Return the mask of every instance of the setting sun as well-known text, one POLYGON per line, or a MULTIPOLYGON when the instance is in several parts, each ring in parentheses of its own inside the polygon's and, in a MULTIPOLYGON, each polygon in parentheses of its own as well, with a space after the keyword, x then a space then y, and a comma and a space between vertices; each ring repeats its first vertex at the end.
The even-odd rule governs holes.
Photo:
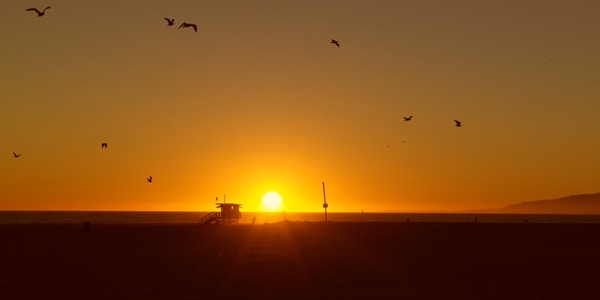
POLYGON ((270 191, 263 195, 262 200, 263 209, 265 210, 272 211, 280 210, 282 202, 282 198, 278 193, 274 191, 270 191))

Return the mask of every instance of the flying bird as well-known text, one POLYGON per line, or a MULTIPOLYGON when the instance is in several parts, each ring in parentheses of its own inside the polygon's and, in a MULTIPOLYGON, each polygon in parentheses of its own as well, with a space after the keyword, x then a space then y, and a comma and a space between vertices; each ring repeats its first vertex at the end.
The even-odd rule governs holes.
POLYGON ((107 148, 107 143, 105 142, 101 144, 101 148, 107 148))
POLYGON ((152 176, 148 177, 150 178, 147 178, 148 183, 152 183, 152 176))
POLYGON ((454 126, 458 127, 461 127, 462 126, 462 122, 458 120, 454 120, 454 122, 457 124, 454 126))
POLYGON ((193 28, 195 32, 197 32, 197 28, 196 24, 189 23, 185 23, 185 22, 181 24, 178 29, 182 28, 191 27, 193 28))
POLYGON ((20 154, 18 154, 14 152, 12 152, 14 157, 14 158, 18 158, 22 155, 20 154))
POLYGON ((40 17, 44 16, 46 10, 52 8, 49 6, 44 9, 44 10, 40 12, 38 9, 34 8, 30 8, 25 10, 26 11, 35 11, 38 15, 38 17, 40 17))
POLYGON ((413 116, 412 115, 408 117, 403 117, 404 119, 404 121, 411 121, 413 116))
POLYGON ((334 39, 333 40, 332 38, 330 43, 334 44, 338 47, 340 47, 340 45, 338 41, 334 39))
POLYGON ((175 19, 170 19, 165 17, 164 19, 168 22, 167 26, 173 26, 174 24, 175 19))

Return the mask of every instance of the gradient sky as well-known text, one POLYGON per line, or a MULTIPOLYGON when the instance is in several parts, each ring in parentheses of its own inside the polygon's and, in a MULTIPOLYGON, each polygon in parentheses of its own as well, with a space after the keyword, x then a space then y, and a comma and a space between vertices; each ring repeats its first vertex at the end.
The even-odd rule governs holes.
POLYGON ((243 203, 245 211, 260 210, 260 196, 271 190, 281 193, 286 211, 322 211, 321 181, 326 183, 330 211, 434 211, 496 207, 518 202, 600 191, 600 1, 309 1, 153 1, 39 1, 5 0, 0 5, 0 210, 214 210, 215 197, 227 194, 227 201, 243 203), (52 6, 42 18, 26 8, 52 6), (182 22, 197 23, 198 31, 176 28, 182 22), (175 18, 176 26, 168 27, 163 17, 175 18), (454 118, 463 121, 463 128, 454 127, 454 118), (341 49, 328 42, 333 38, 340 41, 341 49), (412 122, 404 122, 402 116, 414 115, 412 122), (150 174, 155 179, 151 185, 145 181, 150 174), (101 142, 108 142, 108 149, 100 149, 101 142), (23 155, 15 160, 12 151, 23 155))

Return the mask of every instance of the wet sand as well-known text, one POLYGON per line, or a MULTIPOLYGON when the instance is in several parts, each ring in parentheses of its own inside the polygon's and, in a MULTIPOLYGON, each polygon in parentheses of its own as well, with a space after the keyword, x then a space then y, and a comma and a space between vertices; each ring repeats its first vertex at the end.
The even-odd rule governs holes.
POLYGON ((182 225, 106 225, 92 224, 90 231, 83 231, 83 225, 0 225, 0 291, 2 299, 325 299, 590 299, 600 298, 600 224, 503 224, 469 223, 292 223, 264 225, 214 226, 182 225))

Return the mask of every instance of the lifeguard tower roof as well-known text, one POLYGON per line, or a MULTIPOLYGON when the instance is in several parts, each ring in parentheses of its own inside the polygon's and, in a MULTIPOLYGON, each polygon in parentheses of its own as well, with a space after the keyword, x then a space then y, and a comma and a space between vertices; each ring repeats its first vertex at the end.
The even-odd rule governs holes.
POLYGON ((242 204, 232 203, 217 203, 216 206, 217 208, 228 207, 226 206, 238 207, 242 206, 242 204))

